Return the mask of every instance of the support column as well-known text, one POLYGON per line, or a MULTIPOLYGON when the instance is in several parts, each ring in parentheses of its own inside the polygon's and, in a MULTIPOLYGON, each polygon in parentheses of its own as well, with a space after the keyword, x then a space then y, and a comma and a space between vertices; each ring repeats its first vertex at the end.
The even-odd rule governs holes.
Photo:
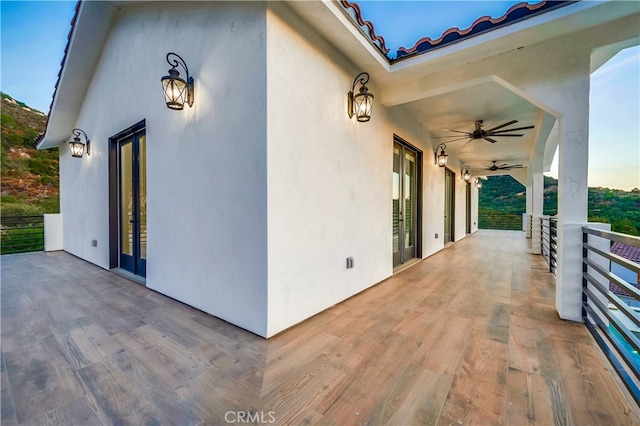
POLYGON ((543 198, 544 194, 543 191, 544 181, 543 172, 534 172, 532 182, 532 220, 531 239, 532 237, 531 246, 531 252, 535 254, 541 254, 542 232, 541 220, 543 211, 543 198))
POLYGON ((562 109, 562 117, 559 122, 560 135, 558 164, 559 172, 558 195, 558 262, 556 286, 556 308, 561 318, 566 320, 581 321, 582 246, 582 235, 581 228, 587 221, 588 185, 587 187, 588 166, 589 93, 590 83, 588 66, 576 73, 571 78, 571 88, 565 92, 565 103, 562 109))

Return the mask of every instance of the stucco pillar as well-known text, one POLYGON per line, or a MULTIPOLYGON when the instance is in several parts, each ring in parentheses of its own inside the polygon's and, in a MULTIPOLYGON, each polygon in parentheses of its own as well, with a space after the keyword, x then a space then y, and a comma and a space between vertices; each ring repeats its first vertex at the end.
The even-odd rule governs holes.
POLYGON ((587 222, 588 189, 587 185, 588 167, 589 92, 589 69, 585 69, 570 76, 570 90, 566 90, 559 127, 560 133, 558 166, 559 172, 558 195, 558 262, 556 286, 556 308, 561 318, 568 320, 581 321, 582 244, 581 226, 587 222))
POLYGON ((63 250, 63 225, 62 214, 43 214, 44 222, 44 250, 48 252, 53 251, 63 250))
POLYGON ((541 221, 543 210, 543 172, 534 172, 532 182, 532 215, 531 238, 531 252, 535 254, 541 254, 542 230, 541 221))

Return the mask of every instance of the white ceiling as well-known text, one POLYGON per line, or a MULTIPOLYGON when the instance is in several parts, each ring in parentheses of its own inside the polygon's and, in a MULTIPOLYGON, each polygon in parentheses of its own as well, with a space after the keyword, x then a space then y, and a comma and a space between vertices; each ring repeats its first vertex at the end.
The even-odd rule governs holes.
POLYGON ((454 153, 463 163, 475 168, 490 166, 492 161, 503 163, 527 165, 536 140, 541 131, 548 133, 548 129, 539 129, 542 117, 550 115, 492 79, 483 79, 467 85, 445 88, 430 96, 393 108, 401 108, 410 114, 440 142, 447 144, 447 153, 454 153), (471 141, 448 136, 465 136, 447 131, 449 129, 470 132, 474 130, 475 120, 483 120, 483 128, 488 129, 512 120, 519 122, 499 130, 534 125, 534 129, 518 131, 513 133, 525 135, 521 137, 495 137, 496 143, 478 139, 471 141))

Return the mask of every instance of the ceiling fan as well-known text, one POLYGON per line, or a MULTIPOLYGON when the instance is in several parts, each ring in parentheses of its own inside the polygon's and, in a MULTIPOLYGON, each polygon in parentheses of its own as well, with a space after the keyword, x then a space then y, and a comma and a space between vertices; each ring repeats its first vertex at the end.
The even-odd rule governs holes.
POLYGON ((459 138, 457 139, 446 142, 450 143, 466 139, 470 139, 469 141, 477 139, 483 139, 491 143, 497 142, 493 137, 522 137, 524 134, 512 134, 507 132, 509 132, 530 129, 534 128, 534 125, 508 129, 498 130, 518 122, 518 120, 512 120, 487 130, 482 129, 483 123, 482 119, 475 121, 475 130, 471 132, 468 132, 456 130, 448 130, 446 131, 465 134, 465 137, 461 137, 457 135, 445 136, 439 138, 459 138))
POLYGON ((485 166, 484 168, 478 169, 473 169, 471 170, 477 171, 481 170, 492 171, 492 172, 497 171, 505 171, 517 168, 523 168, 523 164, 518 164, 510 165, 506 163, 501 165, 496 165, 497 161, 492 161, 493 164, 490 166, 485 166))

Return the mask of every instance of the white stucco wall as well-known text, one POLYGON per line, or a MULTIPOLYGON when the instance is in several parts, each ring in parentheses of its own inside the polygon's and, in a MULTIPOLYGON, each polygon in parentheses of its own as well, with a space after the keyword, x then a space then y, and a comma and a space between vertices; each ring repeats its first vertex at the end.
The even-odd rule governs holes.
MULTIPOLYGON (((346 115, 347 94, 356 75, 363 70, 355 68, 349 61, 307 26, 298 25, 286 6, 270 3, 267 16, 268 132, 268 273, 269 279, 268 336, 273 335, 371 286, 392 275, 392 166, 394 133, 423 152, 423 258, 443 248, 444 235, 444 170, 434 164, 432 142, 428 133, 401 108, 386 109, 375 103, 371 121, 360 124, 346 115), (347 270, 345 263, 348 256, 354 257, 355 267, 347 270)), ((462 181, 456 180, 456 240, 465 236, 465 190, 462 181)), ((453 170, 459 178, 460 163, 450 155, 453 170)), ((375 81, 368 84, 371 93, 376 94, 375 81)))
MULTIPOLYGON (((265 337, 283 330, 379 282, 392 275, 392 167, 394 134, 423 151, 422 258, 444 248, 444 170, 434 164, 431 136, 401 107, 387 109, 376 103, 371 123, 358 123, 346 115, 346 94, 360 70, 290 12, 288 6, 276 3, 196 2, 188 5, 160 2, 131 5, 121 9, 116 16, 75 126, 85 130, 91 140, 91 155, 78 160, 70 156, 66 142, 60 148, 61 198, 65 251, 109 269, 109 138, 145 118, 147 142, 147 286, 155 290, 265 337), (164 56, 173 51, 183 57, 195 79, 195 105, 182 111, 168 110, 163 103, 160 80, 169 67, 164 56), (349 255, 355 259, 355 268, 347 270, 344 262, 349 255)), ((465 188, 460 176, 461 162, 450 154, 450 167, 456 174, 456 241, 465 236, 465 188)), ((477 230, 477 189, 472 188, 472 231, 477 230)), ((375 95, 377 86, 373 80, 368 86, 375 95)))
POLYGON ((64 219, 64 249, 104 268, 109 267, 108 226, 108 138, 146 118, 148 237, 147 286, 261 335, 266 333, 267 264, 266 189, 266 104, 265 4, 255 3, 194 2, 188 5, 160 2, 129 6, 121 10, 105 46, 76 125, 86 131, 91 140, 91 155, 80 159, 70 158, 66 144, 60 149, 61 209, 64 219), (180 111, 168 110, 163 101, 160 80, 170 67, 165 58, 167 52, 176 52, 185 60, 195 80, 195 105, 180 111), (92 238, 98 241, 98 247, 91 247, 92 238))

